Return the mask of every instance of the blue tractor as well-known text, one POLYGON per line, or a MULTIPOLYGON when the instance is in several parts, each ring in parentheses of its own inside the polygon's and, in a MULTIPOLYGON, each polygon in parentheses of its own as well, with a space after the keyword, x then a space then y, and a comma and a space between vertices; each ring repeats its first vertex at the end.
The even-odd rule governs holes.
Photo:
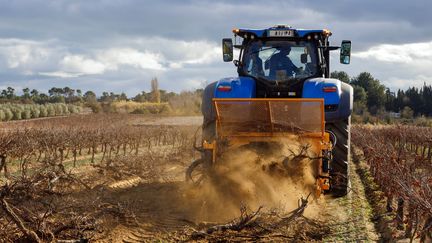
POLYGON ((202 112, 204 117, 202 139, 202 157, 193 163, 187 172, 187 178, 193 180, 193 170, 200 165, 210 171, 227 146, 238 146, 252 142, 269 142, 294 132, 312 143, 316 143, 321 154, 317 170, 317 189, 319 193, 327 191, 341 197, 346 194, 349 186, 348 169, 348 162, 350 158, 350 120, 353 104, 353 89, 349 84, 330 78, 330 51, 340 49, 340 63, 350 64, 351 41, 342 41, 341 46, 330 46, 329 37, 333 34, 328 30, 313 30, 297 29, 284 25, 278 25, 267 29, 233 29, 235 40, 228 38, 222 39, 223 58, 225 62, 233 62, 237 69, 238 77, 224 78, 210 84, 205 88, 202 101, 202 112), (238 50, 239 56, 234 62, 234 48, 238 50))

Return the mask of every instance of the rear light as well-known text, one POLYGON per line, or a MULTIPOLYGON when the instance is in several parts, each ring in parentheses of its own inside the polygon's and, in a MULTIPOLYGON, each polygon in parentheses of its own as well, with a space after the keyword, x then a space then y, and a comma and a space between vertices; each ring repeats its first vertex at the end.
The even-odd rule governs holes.
POLYGON ((323 92, 328 93, 333 92, 337 92, 337 87, 335 86, 330 86, 326 87, 323 87, 323 92))
POLYGON ((219 85, 217 88, 218 91, 226 92, 231 91, 232 87, 229 85, 219 85))

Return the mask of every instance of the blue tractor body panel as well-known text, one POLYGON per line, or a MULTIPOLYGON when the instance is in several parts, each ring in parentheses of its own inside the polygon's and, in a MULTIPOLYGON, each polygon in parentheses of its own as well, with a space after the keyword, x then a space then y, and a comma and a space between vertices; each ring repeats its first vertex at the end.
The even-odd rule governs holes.
POLYGON ((338 105, 340 101, 341 89, 341 81, 334 79, 315 78, 306 80, 303 86, 303 91, 302 98, 324 98, 324 105, 338 105), (336 90, 335 92, 324 92, 325 88, 330 88, 335 86, 336 90))
MULTIPOLYGON (((341 81, 336 79, 332 79, 314 78, 305 81, 303 88, 303 98, 323 98, 325 105, 335 105, 339 104, 341 91, 341 81), (336 87, 338 91, 334 92, 324 92, 324 87, 336 87)), ((256 91, 256 87, 255 80, 251 78, 247 77, 233 77, 221 79, 217 82, 214 97, 217 98, 255 98, 256 91)))
POLYGON ((303 87, 303 91, 302 98, 324 98, 325 114, 325 118, 327 122, 340 120, 348 118, 351 115, 353 107, 353 91, 351 86, 336 79, 326 78, 313 78, 305 81, 303 87))
MULTIPOLYGON (((347 118, 351 114, 353 101, 352 92, 352 87, 336 79, 322 78, 312 78, 304 81, 302 97, 305 98, 324 98, 325 114, 326 121, 333 121, 347 118)), ((216 83, 213 97, 218 98, 256 98, 256 84, 254 79, 249 77, 232 77, 222 79, 217 82, 216 83)))
POLYGON ((255 80, 249 77, 233 77, 231 78, 225 78, 218 81, 216 85, 214 96, 216 98, 255 98, 256 92, 256 85, 255 80))

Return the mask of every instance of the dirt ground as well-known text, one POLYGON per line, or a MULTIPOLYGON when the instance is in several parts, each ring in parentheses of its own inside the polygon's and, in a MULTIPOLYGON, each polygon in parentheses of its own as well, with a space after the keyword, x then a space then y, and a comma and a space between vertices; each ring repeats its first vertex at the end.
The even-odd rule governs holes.
MULTIPOLYGON (((279 141, 276 146, 267 147, 263 145, 235 150, 223 157, 211 176, 198 185, 186 182, 185 175, 186 170, 193 160, 199 157, 199 153, 193 151, 192 144, 178 147, 174 153, 174 144, 158 143, 145 153, 115 158, 109 166, 99 167, 89 164, 89 155, 83 155, 77 158, 77 165, 71 173, 88 185, 85 189, 81 188, 59 197, 54 195, 43 199, 57 206, 53 212, 72 216, 71 220, 79 227, 68 236, 64 234, 62 239, 66 240, 87 239, 91 242, 186 242, 243 241, 300 242, 366 242, 382 240, 382 235, 376 229, 373 210, 366 197, 362 181, 357 173, 357 164, 350 162, 351 193, 341 198, 334 198, 329 195, 314 196, 316 160, 310 159, 318 156, 308 151, 301 155, 302 141, 291 142, 296 138, 292 138, 288 141, 279 141)), ((144 117, 134 116, 127 121, 131 125, 146 129, 163 127, 184 128, 192 135, 201 125, 202 117, 144 117)), ((29 199, 22 208, 35 208, 36 204, 29 199)), ((63 161, 67 167, 71 163, 70 158, 63 161)), ((98 154, 95 161, 102 161, 98 154)), ((165 135, 158 136, 163 140, 165 135)))
MULTIPOLYGON (((236 143, 218 157, 217 162, 203 180, 199 180, 204 164, 194 163, 199 166, 190 174, 186 174, 190 165, 202 156, 195 146, 200 139, 202 117, 170 117, 117 114, 93 114, 11 123, 2 126, 2 136, 0 170, 0 242, 227 242, 411 242, 408 238, 409 222, 400 220, 402 212, 397 200, 389 200, 371 175, 371 164, 367 161, 364 151, 355 146, 349 166, 350 180, 350 192, 346 197, 334 198, 330 195, 316 195, 316 178, 321 150, 315 137, 291 135, 265 142, 256 141, 236 147, 236 143)), ((420 242, 419 235, 412 234, 414 242, 420 242)))
MULTIPOLYGON (((355 171, 357 165, 350 163, 351 183, 352 189, 348 196, 335 199, 328 195, 324 195, 317 199, 310 200, 306 209, 302 220, 289 223, 299 225, 301 229, 285 228, 293 232, 267 233, 259 236, 255 233, 251 234, 252 229, 245 229, 239 232, 224 231, 213 233, 209 235, 196 235, 202 230, 215 225, 225 224, 240 216, 240 199, 237 212, 233 206, 232 202, 228 202, 229 197, 218 198, 217 205, 211 199, 207 193, 215 192, 205 188, 196 188, 185 182, 185 174, 186 166, 192 161, 184 161, 180 158, 173 163, 168 161, 158 166, 159 175, 156 181, 147 182, 138 177, 132 177, 111 183, 108 187, 100 191, 87 192, 113 205, 118 204, 125 208, 128 213, 122 218, 111 218, 101 219, 104 223, 104 228, 100 229, 100 233, 93 237, 93 241, 100 242, 146 242, 159 240, 164 241, 210 241, 219 240, 242 241, 296 241, 300 242, 306 239, 310 241, 342 242, 353 241, 358 242, 380 240, 380 235, 374 228, 372 209, 367 200, 361 180, 355 171), (295 235, 307 235, 299 238, 295 235)), ((195 125, 199 127, 202 117, 165 117, 160 119, 156 118, 148 118, 138 121, 139 125, 165 125, 174 126, 195 125)), ((293 207, 287 207, 281 200, 280 205, 262 205, 264 214, 269 215, 276 210, 282 215, 290 211, 293 207)), ((307 197, 301 190, 298 194, 289 193, 290 203, 298 201, 301 196, 307 197)), ((250 211, 257 211, 257 205, 248 205, 250 211)))

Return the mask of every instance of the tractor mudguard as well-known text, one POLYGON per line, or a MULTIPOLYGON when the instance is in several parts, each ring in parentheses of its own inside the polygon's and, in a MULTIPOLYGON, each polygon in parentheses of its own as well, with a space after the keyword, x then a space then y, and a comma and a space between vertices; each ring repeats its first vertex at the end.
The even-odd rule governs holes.
POLYGON ((351 115, 353 107, 353 88, 348 84, 344 83, 339 80, 335 79, 319 78, 313 78, 305 81, 303 88, 302 98, 324 98, 325 112, 325 118, 326 122, 338 121, 341 120, 346 119, 351 115))
POLYGON ((204 118, 203 125, 203 137, 208 140, 214 136, 216 115, 215 109, 213 103, 213 98, 255 98, 256 92, 256 87, 255 80, 249 77, 232 77, 228 78, 224 78, 218 81, 210 83, 204 90, 202 99, 202 103, 201 110, 204 118))
POLYGON ((218 82, 213 82, 205 87, 202 98, 202 104, 201 109, 204 119, 206 119, 210 121, 214 121, 216 118, 215 111, 213 106, 212 99, 214 98, 215 92, 216 87, 218 82))
POLYGON ((249 77, 232 77, 230 78, 226 78, 219 80, 216 84, 214 92, 214 98, 255 98, 256 94, 256 84, 254 79, 249 77))

